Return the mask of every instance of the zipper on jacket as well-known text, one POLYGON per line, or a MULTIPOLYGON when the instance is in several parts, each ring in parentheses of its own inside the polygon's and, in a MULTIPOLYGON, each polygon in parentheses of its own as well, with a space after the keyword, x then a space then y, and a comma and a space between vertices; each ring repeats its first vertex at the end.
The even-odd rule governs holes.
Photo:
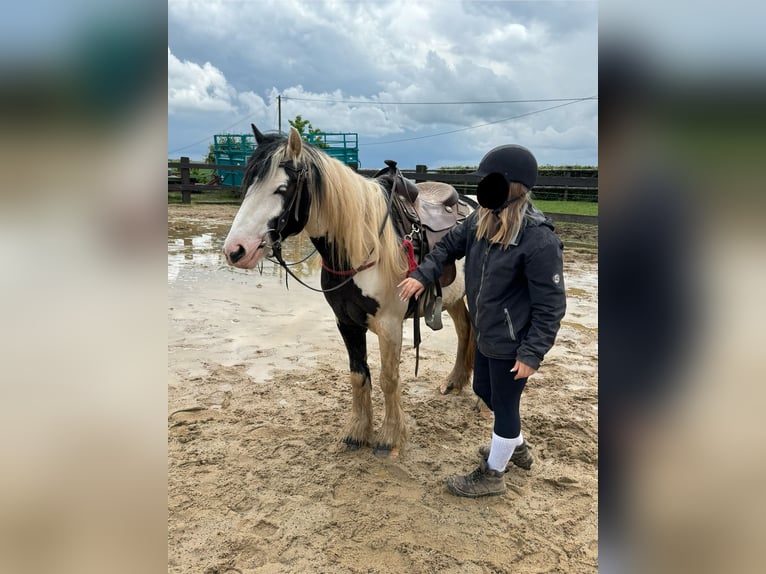
POLYGON ((516 341, 516 337, 515 332, 510 315, 507 308, 504 308, 505 318, 506 316, 506 321, 508 325, 509 331, 510 336, 513 341, 516 341))
POLYGON ((478 328, 478 324, 479 304, 480 295, 482 290, 484 281, 485 273, 484 273, 490 249, 491 249, 491 244, 488 244, 487 249, 486 249, 482 266, 480 285, 476 297, 476 311, 477 323, 476 327, 477 335, 476 341, 477 345, 480 339, 481 333, 478 328))
POLYGON ((486 264, 491 246, 489 244, 485 252, 484 260, 482 264, 481 279, 479 288, 477 292, 476 299, 476 304, 477 316, 478 318, 479 302, 480 296, 483 286, 485 274, 485 270, 486 264))

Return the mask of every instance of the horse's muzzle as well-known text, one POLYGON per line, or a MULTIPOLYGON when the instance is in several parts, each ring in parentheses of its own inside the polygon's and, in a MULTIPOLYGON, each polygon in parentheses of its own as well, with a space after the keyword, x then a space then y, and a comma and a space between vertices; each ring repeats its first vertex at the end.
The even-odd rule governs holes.
POLYGON ((225 244, 223 250, 228 263, 233 266, 248 269, 253 268, 264 255, 264 250, 267 246, 267 242, 262 240, 258 244, 254 244, 248 247, 241 243, 235 243, 232 245, 225 244))

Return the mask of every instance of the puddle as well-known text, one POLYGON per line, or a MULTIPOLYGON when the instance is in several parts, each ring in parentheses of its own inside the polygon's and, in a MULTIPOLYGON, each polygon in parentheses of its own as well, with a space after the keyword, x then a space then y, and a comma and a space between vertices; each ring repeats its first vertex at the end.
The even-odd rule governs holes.
POLYGON ((216 236, 211 233, 203 233, 203 234, 187 238, 169 239, 168 244, 168 282, 177 281, 185 268, 198 266, 202 268, 219 267, 225 263, 219 246, 215 245, 216 236))
MULTIPOLYGON (((233 275, 255 275, 265 277, 284 277, 284 271, 274 262, 265 259, 259 267, 253 270, 245 270, 234 268, 228 265, 221 250, 230 226, 188 223, 184 225, 174 225, 168 239, 168 282, 196 282, 202 278, 201 270, 218 272, 233 275)), ((291 271, 302 279, 316 278, 317 286, 321 265, 320 258, 314 252, 313 246, 306 236, 301 235, 287 240, 283 244, 283 256, 287 262, 291 264, 291 271)))
MULTIPOLYGON (((204 364, 246 365, 245 375, 253 382, 269 382, 274 370, 288 370, 315 364, 320 351, 342 352, 340 365, 346 366, 347 362, 332 312, 321 294, 312 292, 289 278, 289 289, 285 288, 285 272, 277 263, 265 260, 258 270, 241 270, 228 265, 222 252, 222 246, 229 229, 229 218, 226 224, 175 216, 169 226, 168 245, 169 348, 173 370, 197 374, 207 371, 204 364)), ((283 254, 287 262, 301 262, 291 266, 292 272, 312 286, 318 286, 322 262, 306 236, 288 239, 283 245, 283 254)))
MULTIPOLYGON (((168 335, 170 366, 181 381, 188 374, 198 375, 209 370, 208 365, 244 365, 243 376, 247 382, 270 383, 273 372, 311 367, 319 361, 331 361, 345 382, 348 359, 332 313, 322 294, 310 291, 290 278, 289 287, 285 289, 285 271, 267 259, 258 270, 243 270, 230 267, 223 256, 222 247, 237 206, 226 206, 210 212, 201 209, 173 211, 169 219, 168 248, 168 335)), ((578 258, 564 262, 568 299, 560 340, 551 352, 551 356, 567 355, 576 347, 578 357, 597 357, 596 335, 598 331, 597 263, 596 259, 578 258)), ((308 237, 298 236, 285 241, 282 251, 287 262, 299 262, 290 269, 310 285, 318 287, 322 261, 317 254, 301 262, 314 251, 308 237)), ((426 372, 431 361, 443 363, 445 353, 455 348, 456 340, 450 317, 444 314, 444 329, 435 332, 423 327, 420 370, 426 372)), ((402 376, 410 376, 414 368, 414 351, 412 347, 412 322, 406 321, 403 328, 402 376)), ((378 338, 368 333, 368 353, 371 369, 379 370, 378 338)), ((433 387, 426 385, 429 394, 433 387)))

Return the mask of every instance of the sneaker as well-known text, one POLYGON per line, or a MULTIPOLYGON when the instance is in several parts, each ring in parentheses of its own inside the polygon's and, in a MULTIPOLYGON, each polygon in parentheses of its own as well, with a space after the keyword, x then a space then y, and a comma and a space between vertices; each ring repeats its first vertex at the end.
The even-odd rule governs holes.
MULTIPOLYGON (((517 466, 529 471, 534 461, 530 452, 529 453, 530 448, 526 442, 523 442, 520 446, 516 447, 511 457, 510 462, 517 466)), ((486 461, 488 458, 490 450, 490 446, 479 446, 479 452, 482 458, 486 461)))
POLYGON ((505 493, 504 473, 499 471, 495 471, 488 468, 486 461, 482 461, 479 467, 472 472, 466 475, 460 475, 450 476, 446 482, 448 490, 453 494, 457 496, 472 498, 501 495, 505 493))

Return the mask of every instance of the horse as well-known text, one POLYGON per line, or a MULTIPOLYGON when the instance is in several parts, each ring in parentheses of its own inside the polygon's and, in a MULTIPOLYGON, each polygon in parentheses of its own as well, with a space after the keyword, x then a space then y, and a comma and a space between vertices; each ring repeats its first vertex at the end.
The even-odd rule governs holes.
MULTIPOLYGON (((351 412, 342 440, 349 451, 370 445, 378 457, 397 456, 407 437, 406 422, 402 408, 399 372, 403 323, 408 314, 409 302, 400 300, 396 287, 408 274, 408 258, 391 220, 386 190, 378 180, 362 176, 343 163, 304 141, 297 130, 291 128, 289 135, 263 134, 252 124, 257 146, 247 162, 241 188, 242 201, 223 246, 227 263, 238 268, 252 269, 266 256, 280 253, 281 241, 304 231, 322 258, 321 287, 327 302, 334 313, 337 326, 348 354, 352 402, 351 412), (384 395, 385 411, 382 424, 373 441, 372 380, 367 361, 367 330, 378 336, 381 362, 380 386, 384 395)), ((455 280, 442 290, 443 308, 452 318, 458 340, 455 363, 445 382, 439 387, 440 393, 460 392, 469 380, 473 365, 473 334, 464 298, 464 275, 460 264, 455 280)))

